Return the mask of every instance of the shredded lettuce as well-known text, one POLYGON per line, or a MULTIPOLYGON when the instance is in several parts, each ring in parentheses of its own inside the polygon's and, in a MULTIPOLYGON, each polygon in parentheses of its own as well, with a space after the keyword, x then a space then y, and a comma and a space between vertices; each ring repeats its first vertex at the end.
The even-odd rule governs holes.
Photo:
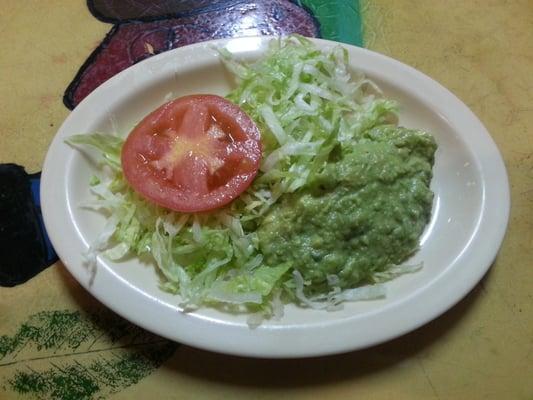
POLYGON ((247 196, 242 199, 246 202, 247 219, 261 216, 285 193, 294 192, 309 182, 337 144, 351 141, 364 131, 388 121, 397 112, 397 104, 393 101, 377 97, 375 86, 361 73, 349 71, 347 50, 338 45, 327 52, 318 50, 309 39, 299 36, 292 36, 271 41, 269 51, 265 57, 252 64, 241 64, 226 52, 221 51, 221 58, 229 70, 235 73, 237 86, 227 97, 245 110, 260 127, 264 149, 264 156, 261 166, 261 173, 247 196))
MULTIPOLYGON (((72 145, 88 145, 100 151, 104 172, 91 179, 90 187, 95 199, 82 205, 103 212, 108 216, 108 221, 101 234, 86 253, 88 264, 94 269, 98 254, 116 261, 130 254, 151 256, 161 274, 160 289, 181 295, 184 307, 193 308, 205 305, 222 305, 225 309, 250 312, 252 326, 266 318, 282 316, 282 301, 290 299, 308 307, 334 309, 344 301, 380 298, 385 294, 382 284, 341 291, 336 285, 336 276, 328 277, 330 291, 310 299, 306 294, 306 284, 298 271, 291 270, 289 265, 266 266, 263 262, 255 232, 264 215, 285 194, 294 192, 306 185, 324 165, 337 145, 350 142, 364 131, 388 121, 396 114, 397 104, 381 97, 379 89, 362 74, 349 69, 347 51, 340 46, 321 52, 308 40, 298 35, 271 41, 267 54, 256 62, 249 64, 239 62, 225 49, 220 49, 220 58, 230 72, 234 73, 237 83, 236 87, 227 97, 245 110, 261 129, 264 155, 258 175, 250 189, 225 208, 205 214, 188 214, 170 211, 146 201, 129 187, 122 175, 120 156, 123 139, 117 136, 97 133, 72 136, 67 141, 72 145)), ((411 272, 412 268, 399 269, 375 277, 377 283, 402 273, 411 272)))

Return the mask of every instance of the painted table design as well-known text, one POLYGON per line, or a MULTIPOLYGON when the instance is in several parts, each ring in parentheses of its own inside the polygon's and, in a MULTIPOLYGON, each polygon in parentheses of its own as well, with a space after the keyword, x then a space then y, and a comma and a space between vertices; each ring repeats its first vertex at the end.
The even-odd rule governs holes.
POLYGON ((533 5, 523 0, 506 6, 493 2, 419 2, 414 7, 411 1, 303 0, 159 0, 150 2, 109 0, 59 1, 35 11, 31 2, 23 3, 10 0, 3 3, 0 27, 6 42, 0 60, 0 309, 0 398, 44 399, 181 398, 312 398, 323 396, 334 398, 449 398, 533 398, 533 387, 530 372, 533 368, 533 286, 532 253, 533 165, 531 137, 533 88, 531 48, 533 41, 533 5), (502 151, 510 173, 514 206, 507 239, 491 272, 471 294, 450 312, 419 330, 385 345, 345 355, 304 361, 249 360, 208 353, 167 341, 130 324, 98 303, 73 280, 58 260, 47 238, 40 215, 39 172, 48 144, 65 116, 96 87, 120 71, 148 57, 187 44, 210 39, 256 34, 286 34, 294 32, 368 47, 404 61, 424 71, 458 94, 483 120, 502 151))

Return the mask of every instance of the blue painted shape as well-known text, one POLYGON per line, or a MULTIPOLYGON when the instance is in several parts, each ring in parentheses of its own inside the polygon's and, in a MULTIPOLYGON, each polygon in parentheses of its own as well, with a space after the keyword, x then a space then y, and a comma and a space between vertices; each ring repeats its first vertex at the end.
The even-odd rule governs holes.
POLYGON ((34 204, 37 212, 37 216, 39 225, 46 250, 46 260, 47 266, 57 261, 58 257, 52 245, 45 228, 44 221, 42 216, 41 207, 40 192, 41 172, 34 174, 30 175, 30 184, 31 192, 34 204))
POLYGON ((28 175, 22 166, 10 163, 11 164, 0 164, 0 286, 15 286, 25 282, 38 274, 57 260, 57 256, 46 233, 41 213, 39 192, 40 186, 40 173, 28 175))

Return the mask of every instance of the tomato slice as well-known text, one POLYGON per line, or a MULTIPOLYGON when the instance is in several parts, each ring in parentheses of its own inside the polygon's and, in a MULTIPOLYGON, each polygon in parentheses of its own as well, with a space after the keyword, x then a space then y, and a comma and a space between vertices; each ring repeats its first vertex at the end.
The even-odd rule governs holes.
POLYGON ((190 95, 173 100, 163 105, 144 118, 131 132, 123 145, 121 159, 125 178, 134 190, 150 201, 170 209, 182 212, 196 212, 216 209, 229 203, 249 187, 257 173, 262 155, 259 130, 249 116, 236 105, 219 96, 213 95, 190 95))

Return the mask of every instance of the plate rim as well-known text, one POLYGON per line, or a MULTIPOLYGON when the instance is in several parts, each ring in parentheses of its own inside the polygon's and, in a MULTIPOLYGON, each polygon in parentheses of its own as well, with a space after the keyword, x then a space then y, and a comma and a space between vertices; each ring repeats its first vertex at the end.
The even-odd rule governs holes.
MULTIPOLYGON (((138 63, 109 79, 83 100, 67 117, 54 137, 46 156, 41 177, 41 203, 43 218, 51 241, 64 265, 80 284, 102 303, 129 321, 166 338, 209 351, 235 355, 268 358, 287 358, 329 355, 365 348, 390 340, 416 329, 439 316, 459 302, 482 278, 491 266, 500 248, 509 222, 510 204, 510 194, 508 176, 503 159, 492 137, 474 113, 454 94, 435 80, 412 67, 385 55, 366 49, 322 39, 309 38, 321 47, 341 45, 351 52, 358 53, 400 70, 424 85, 426 89, 438 94, 449 102, 448 106, 472 127, 468 134, 482 139, 486 150, 494 157, 489 164, 485 163, 481 165, 499 184, 498 190, 494 190, 495 184, 485 182, 481 211, 475 236, 489 225, 493 230, 484 230, 486 244, 484 253, 472 255, 472 248, 468 247, 465 256, 477 256, 477 267, 462 271, 464 279, 453 287, 453 296, 443 290, 450 278, 450 267, 442 272, 421 290, 417 290, 392 308, 405 307, 411 302, 411 309, 419 311, 411 320, 394 322, 395 329, 387 329, 387 324, 375 324, 383 329, 377 335, 366 327, 358 335, 369 334, 366 340, 355 341, 344 333, 340 332, 337 343, 326 343, 321 347, 315 346, 292 348, 280 348, 278 342, 285 335, 307 333, 304 326, 291 326, 261 327, 245 332, 243 337, 233 343, 205 330, 213 325, 211 321, 184 313, 162 325, 153 316, 162 306, 172 313, 178 312, 131 285, 109 268, 100 268, 103 274, 114 280, 116 294, 136 292, 145 299, 133 309, 129 303, 111 298, 107 295, 105 282, 98 287, 89 287, 84 266, 72 265, 78 262, 61 244, 62 228, 56 217, 61 214, 62 190, 54 173, 54 162, 70 124, 85 110, 127 75, 185 52, 206 51, 211 47, 227 45, 231 41, 255 40, 264 45, 266 41, 276 40, 271 36, 218 39, 193 44, 162 53, 138 63), (414 298, 433 287, 439 283, 430 301, 422 306, 412 302, 414 298), (497 214, 489 208, 492 203, 499 204, 500 208, 497 214), (143 313, 149 317, 139 319, 143 313), (265 343, 265 335, 271 342, 265 343), (487 212, 492 217, 488 222, 487 212), (152 298, 146 301, 147 296, 152 298)), ((350 320, 328 321, 326 326, 313 327, 318 336, 327 334, 328 329, 349 324, 350 320)), ((217 323, 215 324, 230 335, 243 336, 243 327, 217 323)))

